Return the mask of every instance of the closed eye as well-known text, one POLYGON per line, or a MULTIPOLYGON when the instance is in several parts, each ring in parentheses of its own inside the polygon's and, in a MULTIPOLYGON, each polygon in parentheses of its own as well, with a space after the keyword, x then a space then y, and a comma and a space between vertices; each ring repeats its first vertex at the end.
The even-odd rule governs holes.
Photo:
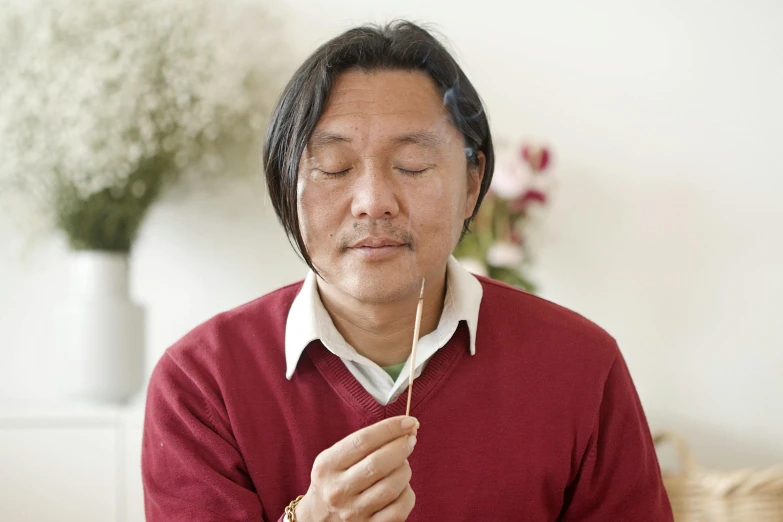
POLYGON ((401 168, 397 168, 397 170, 406 175, 414 176, 415 175, 421 174, 428 170, 428 168, 426 168, 419 170, 410 170, 401 168))
POLYGON ((350 168, 337 172, 330 172, 318 169, 322 172, 322 173, 328 176, 338 176, 343 175, 350 171, 350 168))

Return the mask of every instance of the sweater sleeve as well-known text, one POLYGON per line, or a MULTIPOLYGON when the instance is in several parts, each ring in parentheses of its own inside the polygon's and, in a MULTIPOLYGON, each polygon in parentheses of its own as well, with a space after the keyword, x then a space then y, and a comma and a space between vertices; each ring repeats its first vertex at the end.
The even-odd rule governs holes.
POLYGON ((218 415, 215 404, 222 404, 216 392, 211 392, 204 374, 200 375, 197 367, 185 369, 166 352, 153 372, 148 389, 144 426, 142 453, 142 474, 144 490, 146 521, 151 522, 264 521, 263 509, 225 415, 218 415))
POLYGON ((565 522, 605 522, 625 520, 643 522, 673 522, 673 516, 668 498, 662 482, 661 474, 648 424, 626 364, 618 351, 605 383, 597 418, 578 472, 575 479, 566 491, 564 508, 560 521, 565 522))

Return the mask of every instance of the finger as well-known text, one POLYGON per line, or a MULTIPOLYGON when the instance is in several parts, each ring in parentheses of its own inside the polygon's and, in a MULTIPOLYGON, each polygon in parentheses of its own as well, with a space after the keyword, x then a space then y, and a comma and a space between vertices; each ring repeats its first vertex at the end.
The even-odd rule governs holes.
POLYGON ((415 494, 409 484, 396 500, 370 517, 370 522, 396 522, 407 519, 415 505, 415 494))
POLYGON ((415 418, 402 416, 398 416, 387 419, 358 431, 341 440, 324 452, 324 457, 328 465, 337 470, 346 470, 367 456, 388 443, 408 433, 419 425, 415 418), (409 424, 403 424, 406 420, 409 424), (412 420, 413 426, 409 425, 412 420))
POLYGON ((401 466, 394 470, 388 475, 368 488, 356 497, 355 503, 361 513, 373 514, 379 511, 396 500, 409 484, 412 474, 410 466, 406 459, 401 466))
POLYGON ((347 490, 353 494, 359 494, 400 467, 410 455, 416 442, 416 438, 410 434, 398 438, 388 443, 366 457, 344 472, 342 478, 347 485, 347 490))

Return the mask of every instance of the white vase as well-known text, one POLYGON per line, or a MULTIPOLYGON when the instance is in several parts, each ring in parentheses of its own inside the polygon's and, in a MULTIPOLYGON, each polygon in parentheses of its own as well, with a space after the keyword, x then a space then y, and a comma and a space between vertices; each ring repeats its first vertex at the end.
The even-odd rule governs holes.
POLYGON ((70 398, 95 402, 124 403, 139 391, 143 380, 144 362, 145 316, 143 308, 132 302, 129 297, 128 286, 128 255, 96 251, 74 251, 69 255, 71 290, 66 312, 68 337, 62 367, 58 368, 61 391, 70 398))

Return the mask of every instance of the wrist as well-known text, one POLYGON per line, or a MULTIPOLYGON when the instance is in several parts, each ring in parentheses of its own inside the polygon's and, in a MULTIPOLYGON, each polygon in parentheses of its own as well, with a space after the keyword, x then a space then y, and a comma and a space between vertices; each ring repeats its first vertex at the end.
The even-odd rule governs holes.
POLYGON ((300 519, 298 515, 298 505, 304 497, 303 495, 300 495, 293 500, 286 506, 283 516, 281 519, 282 522, 300 522, 300 519))
POLYGON ((295 507, 296 522, 326 522, 327 518, 317 516, 317 515, 312 508, 311 496, 308 492, 295 507))

